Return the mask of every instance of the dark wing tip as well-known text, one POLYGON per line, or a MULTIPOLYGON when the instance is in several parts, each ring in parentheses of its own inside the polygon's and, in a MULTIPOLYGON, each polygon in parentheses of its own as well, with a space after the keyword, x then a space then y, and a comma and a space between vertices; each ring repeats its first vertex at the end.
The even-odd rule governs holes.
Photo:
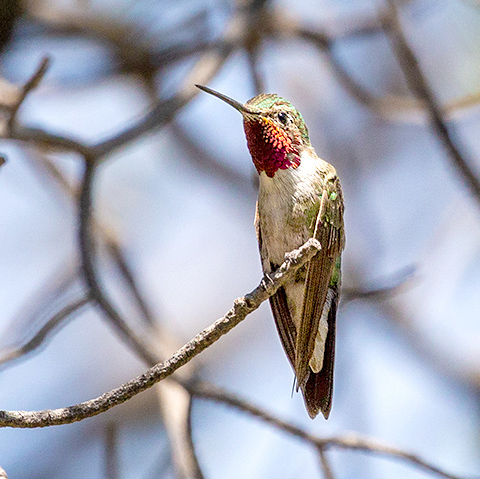
POLYGON ((321 411, 325 419, 328 419, 332 405, 332 377, 325 377, 325 375, 321 373, 311 373, 304 388, 302 388, 305 404, 309 417, 314 419, 321 411))

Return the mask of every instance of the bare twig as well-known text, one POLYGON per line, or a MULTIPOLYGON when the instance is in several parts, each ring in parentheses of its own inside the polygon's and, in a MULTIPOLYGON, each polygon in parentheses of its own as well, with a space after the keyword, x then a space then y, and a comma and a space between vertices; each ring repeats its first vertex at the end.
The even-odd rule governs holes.
POLYGON ((119 479, 119 468, 117 448, 117 425, 111 421, 106 424, 105 441, 105 479, 119 479))
POLYGON ((76 152, 84 157, 93 158, 93 151, 89 146, 77 139, 52 133, 39 128, 29 127, 16 127, 14 132, 10 132, 6 137, 11 139, 33 143, 37 146, 50 148, 55 150, 76 152))
MULTIPOLYGON (((81 193, 79 200, 80 221, 79 228, 79 242, 81 253, 84 278, 92 297, 101 310, 108 321, 119 334, 125 343, 135 351, 137 355, 149 365, 155 364, 161 359, 149 344, 140 339, 118 312, 102 287, 96 272, 92 214, 92 189, 94 181, 94 176, 97 166, 93 161, 86 161, 81 193)), ((203 478, 194 450, 191 446, 190 430, 188 426, 188 417, 191 399, 189 394, 178 384, 171 382, 159 384, 159 400, 162 407, 163 418, 169 435, 176 470, 180 477, 187 479, 199 479, 203 478)), ((114 243, 110 242, 110 252, 115 254, 116 259, 127 282, 148 322, 153 330, 153 319, 136 286, 135 281, 119 249, 115 247, 114 243)))
MULTIPOLYGON (((222 389, 212 384, 201 381, 184 384, 193 396, 219 402, 245 413, 249 414, 291 435, 298 437, 315 445, 318 446, 315 436, 289 422, 280 419, 272 415, 268 412, 255 406, 249 402, 235 395, 226 392, 222 389)), ((324 447, 323 443, 319 446, 324 447)))
POLYGON ((416 454, 407 452, 398 448, 384 444, 374 439, 363 437, 354 433, 348 435, 335 437, 323 440, 326 448, 334 448, 361 451, 387 457, 395 458, 399 460, 426 472, 448 479, 462 479, 462 476, 452 474, 424 460, 416 454))
POLYGON ((254 86, 255 94, 259 94, 265 92, 265 83, 262 75, 260 71, 259 63, 258 58, 260 53, 258 45, 247 50, 247 58, 249 63, 249 67, 253 81, 254 86))
POLYGON ((0 369, 5 369, 13 361, 29 354, 40 347, 52 335, 53 331, 58 331, 60 325, 64 323, 67 318, 84 306, 88 301, 86 295, 81 292, 76 293, 75 300, 71 299, 72 294, 68 295, 68 291, 72 289, 78 274, 78 269, 68 262, 63 264, 47 277, 45 282, 28 300, 11 322, 14 329, 21 332, 21 337, 15 344, 0 351, 0 369))
POLYGON ((161 382, 157 385, 158 398, 162 413, 163 420, 169 436, 173 462, 175 467, 176 472, 178 479, 203 479, 203 475, 196 455, 193 443, 190 416, 192 398, 188 390, 183 387, 182 382, 173 381, 169 379, 161 382))
POLYGON ((391 38, 392 44, 409 86, 413 93, 420 99, 424 101, 429 114, 432 127, 435 134, 446 150, 451 160, 462 176, 478 203, 480 203, 480 181, 469 165, 475 163, 470 159, 468 159, 460 146, 460 142, 452 126, 447 126, 443 118, 443 112, 439 106, 434 93, 424 76, 418 61, 405 36, 401 27, 396 5, 393 0, 387 0, 390 15, 389 26, 387 31, 391 38))
POLYGON ((14 130, 18 111, 28 95, 32 91, 38 86, 40 82, 43 78, 47 71, 50 64, 50 60, 49 57, 44 57, 40 62, 37 68, 29 80, 25 84, 21 90, 18 98, 16 102, 11 109, 9 118, 7 124, 7 131, 11 133, 14 130))
POLYGON ((407 266, 390 277, 386 278, 379 282, 380 286, 370 288, 358 289, 350 289, 346 288, 342 289, 342 304, 358 299, 370 299, 381 300, 386 299, 399 292, 408 282, 414 275, 416 268, 413 266, 407 266))
POLYGON ((194 87, 194 83, 208 83, 211 79, 223 65, 237 45, 241 34, 240 24, 243 18, 243 13, 235 15, 225 33, 224 38, 205 51, 176 95, 168 99, 159 101, 155 107, 135 124, 126 128, 115 135, 90 147, 75 139, 47 132, 38 128, 21 128, 10 132, 7 136, 16 140, 32 142, 54 148, 74 151, 91 161, 98 161, 115 150, 136 139, 156 128, 160 128, 172 120, 175 114, 193 98, 199 91, 194 87))
POLYGON ((108 299, 99 280, 95 269, 94 252, 93 225, 91 216, 92 208, 92 192, 94 177, 97 168, 95 162, 86 159, 81 192, 79 199, 79 221, 78 238, 82 261, 82 267, 84 279, 93 300, 100 308, 109 322, 120 334, 124 342, 135 351, 138 356, 144 360, 146 364, 151 365, 156 363, 158 359, 157 355, 152 351, 146 343, 141 340, 120 315, 114 306, 108 299))
POLYGON ((358 83, 347 71, 335 55, 333 51, 333 44, 329 37, 323 33, 300 27, 298 27, 297 34, 299 37, 314 44, 326 57, 334 75, 347 92, 360 103, 374 110, 378 108, 378 99, 365 88, 358 83))
POLYGON ((290 422, 285 421, 257 407, 246 401, 209 384, 205 385, 199 382, 187 386, 194 396, 220 402, 240 411, 251 415, 276 428, 300 439, 323 451, 335 448, 361 451, 373 454, 397 459, 426 472, 434 474, 447 479, 461 479, 461 476, 452 474, 424 460, 417 455, 382 443, 367 437, 352 433, 346 435, 322 438, 316 436, 290 422))
POLYGON ((324 449, 325 448, 318 448, 318 451, 320 459, 321 466, 323 473, 325 479, 335 479, 335 475, 334 474, 329 460, 324 449))
POLYGON ((77 312, 88 304, 90 300, 89 296, 85 296, 76 300, 64 307, 54 315, 36 332, 34 336, 25 343, 12 349, 10 348, 1 352, 0 357, 0 369, 4 368, 6 364, 25 356, 37 349, 44 343, 51 333, 55 331, 60 325, 63 322, 73 314, 77 312))
POLYGON ((1 77, 0 78, 0 111, 10 112, 11 110, 18 101, 18 99, 21 93, 21 88, 14 84, 1 77))
POLYGON ((236 326, 255 310, 281 286, 295 275, 296 271, 312 258, 320 250, 320 243, 311 237, 302 247, 286 255, 285 262, 271 275, 268 281, 264 279, 259 284, 251 293, 235 300, 232 308, 221 318, 205 329, 182 347, 168 360, 154 366, 143 374, 119 387, 97 398, 69 407, 52 410, 34 411, 0 411, 0 427, 14 427, 27 428, 44 427, 72 423, 102 413, 144 391, 172 374, 214 343, 221 337, 236 326))
MULTIPOLYGON (((428 108, 423 99, 397 95, 378 96, 371 92, 358 81, 345 67, 335 54, 334 47, 340 42, 368 34, 388 31, 392 28, 391 18, 385 8, 378 13, 377 18, 366 17, 363 21, 356 16, 352 25, 348 26, 348 21, 340 26, 336 26, 334 30, 326 30, 314 29, 300 25, 284 11, 272 12, 272 17, 269 22, 271 35, 281 37, 295 37, 300 38, 314 45, 324 55, 334 75, 342 87, 357 101, 376 114, 390 120, 417 123, 425 123, 428 119, 428 108)), ((462 111, 480 103, 480 93, 473 93, 448 101, 443 107, 444 118, 450 120, 459 116, 462 111)))
POLYGON ((94 146, 93 153, 96 158, 103 157, 127 143, 139 137, 155 128, 159 128, 172 120, 177 111, 184 106, 197 95, 198 91, 194 86, 195 83, 208 83, 220 69, 239 43, 241 35, 241 24, 244 19, 244 15, 240 10, 233 18, 227 28, 222 40, 218 41, 214 46, 203 54, 183 83, 177 94, 171 98, 160 102, 154 109, 133 126, 127 128, 116 135, 94 146))
POLYGON ((109 253, 113 259, 126 283, 140 312, 143 319, 148 326, 151 327, 155 324, 154 316, 146 300, 143 296, 135 278, 130 268, 123 252, 120 246, 110 238, 104 237, 105 242, 109 253))
MULTIPOLYGON (((189 393, 174 381, 163 381, 157 387, 158 399, 166 429, 169 437, 169 441, 176 470, 178 475, 190 479, 203 477, 195 453, 191 436, 191 431, 188 422, 191 400, 189 393)), ((154 339, 148 343, 155 345, 155 351, 173 350, 179 347, 176 341, 174 346, 170 335, 165 331, 160 330, 158 321, 154 321, 154 316, 140 290, 121 249, 108 229, 103 228, 97 218, 93 225, 100 238, 104 241, 109 254, 117 266, 132 296, 140 311, 141 315, 149 329, 149 338, 154 334, 154 339)), ((78 196, 76 188, 72 188, 63 175, 54 165, 47 161, 40 164, 46 167, 44 171, 54 177, 66 194, 77 200, 78 196)), ((191 367, 182 368, 182 376, 186 379, 192 377, 191 367)), ((114 317, 109 319, 115 324, 116 318, 114 317)), ((143 349, 143 344, 137 345, 143 349)), ((103 300, 109 302, 108 297, 103 300)))
POLYGON ((236 168, 231 167, 206 151, 192 138, 191 134, 182 127, 179 123, 174 121, 170 127, 170 131, 177 145, 186 150, 187 154, 182 156, 187 158, 191 165, 200 169, 207 174, 209 174, 222 185, 226 185, 230 188, 235 188, 241 194, 245 196, 252 196, 254 193, 254 186, 248 175, 243 174, 236 168))

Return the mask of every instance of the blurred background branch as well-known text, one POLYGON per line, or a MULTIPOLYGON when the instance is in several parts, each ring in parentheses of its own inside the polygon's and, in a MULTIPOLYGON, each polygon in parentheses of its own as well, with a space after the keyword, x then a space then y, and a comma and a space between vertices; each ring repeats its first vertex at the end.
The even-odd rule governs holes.
MULTIPOLYGON (((67 424, 86 419, 106 411, 130 399, 171 375, 198 355, 235 327, 272 295, 288 280, 295 276, 296 272, 318 252, 320 245, 316 239, 310 238, 304 245, 286 255, 285 262, 267 278, 262 279, 261 283, 251 292, 242 297, 235 300, 232 308, 222 317, 198 334, 194 338, 173 354, 171 358, 163 363, 156 364, 140 376, 99 397, 74 406, 55 410, 39 411, 0 411, 0 427, 13 427, 28 428, 67 424)), ((135 337, 131 331, 121 330, 138 355, 147 360, 148 354, 141 343, 133 344, 135 337)), ((106 301, 101 290, 97 290, 97 300, 106 301)), ((112 321, 117 322, 116 312, 114 312, 112 321)), ((122 320, 120 324, 120 328, 127 328, 122 320)), ((111 314, 108 308, 106 314, 111 314)))
POLYGON ((389 9, 389 20, 386 26, 386 31, 391 35, 393 47, 404 72, 405 76, 410 88, 418 98, 425 102, 431 119, 431 123, 435 133, 444 146, 454 164, 458 169, 477 201, 480 201, 480 182, 468 163, 473 163, 472 160, 467 161, 464 154, 458 146, 459 142, 451 127, 446 126, 441 109, 436 100, 433 92, 425 79, 418 62, 403 33, 394 0, 387 0, 387 4, 389 9))
MULTIPOLYGON (((216 477, 298 477, 321 473, 325 478, 396 476, 379 464, 326 452, 343 448, 399 457, 409 468, 452 478, 445 470, 479 470, 474 438, 478 433, 479 370, 475 301, 479 280, 479 219, 469 208, 479 200, 477 131, 480 77, 475 65, 480 24, 469 1, 467 14, 454 2, 405 1, 342 6, 334 0, 322 0, 317 7, 268 1, 195 3, 121 2, 114 8, 106 2, 4 1, 0 10, 2 148, 10 161, 0 177, 2 248, 5 280, 1 287, 6 343, 0 354, 2 404, 37 409, 54 401, 71 404, 96 396, 168 357, 227 307, 229 298, 259 281, 252 225, 256 174, 249 168, 238 117, 234 125, 221 107, 196 98, 195 83, 211 84, 240 100, 272 89, 293 100, 305 115, 315 147, 338 168, 346 192, 348 244, 339 335, 336 413, 329 422, 301 428, 270 413, 283 410, 302 424, 301 408, 285 394, 289 365, 281 363, 267 308, 209 351, 155 387, 155 394, 137 399, 94 420, 102 425, 103 468, 98 477, 128 477, 129 472, 119 465, 131 454, 138 458, 154 444, 157 460, 164 436, 170 445, 170 460, 145 465, 149 476, 189 478, 216 477), (250 425, 214 409, 195 398, 228 404, 314 446, 318 453, 312 461, 250 425), (445 168, 426 128, 430 126, 467 187, 445 168), (231 459, 215 457, 211 443, 228 437, 231 459), (62 365, 77 361, 76 369, 66 368, 61 385, 44 374, 47 370, 60 378, 62 365), (372 435, 407 446, 396 449, 366 438, 372 435), (95 324, 97 318, 113 327, 114 336, 95 324), (334 435, 352 428, 364 432, 360 436, 334 435), (248 391, 248 399, 240 399, 231 391, 248 391), (79 385, 72 397, 66 384, 79 385), (323 439, 309 429, 321 428, 323 439), (419 457, 433 457, 431 465, 419 457)), ((2 442, 6 468, 19 476, 36 477, 15 459, 30 450, 47 451, 52 441, 2 442)), ((51 477, 78 476, 70 466, 81 459, 47 462, 52 453, 38 453, 35 474, 51 477)), ((70 428, 70 437, 94 437, 94 426, 86 422, 70 428)), ((141 476, 137 459, 131 475, 141 476)))

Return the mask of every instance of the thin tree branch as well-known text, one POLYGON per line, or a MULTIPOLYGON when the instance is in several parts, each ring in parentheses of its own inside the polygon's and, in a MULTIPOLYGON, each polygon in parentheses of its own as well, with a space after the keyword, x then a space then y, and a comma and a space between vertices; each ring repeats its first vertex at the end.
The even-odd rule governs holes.
POLYGON ((412 278, 416 270, 415 266, 407 266, 389 277, 382 280, 379 286, 368 288, 359 289, 347 288, 342 288, 342 304, 358 299, 379 300, 383 300, 389 298, 399 292, 412 278))
POLYGON ((129 381, 121 386, 94 399, 72 406, 53 410, 33 411, 0 411, 0 427, 34 428, 73 423, 97 415, 123 403, 141 392, 146 390, 172 374, 214 343, 241 322, 271 296, 287 281, 294 277, 295 273, 321 249, 319 242, 312 237, 298 249, 286 254, 284 263, 272 274, 267 278, 263 278, 259 285, 250 293, 235 300, 232 308, 221 318, 205 329, 182 347, 167 361, 157 364, 141 375, 129 381))
MULTIPOLYGON (((189 393, 173 381, 167 381, 159 384, 157 389, 159 402, 163 415, 164 422, 168 433, 176 470, 180 477, 191 479, 195 478, 202 479, 202 473, 192 445, 191 430, 188 425, 188 421, 191 399, 189 393)), ((168 342, 174 343, 166 331, 160 331, 152 313, 138 287, 135 279, 128 266, 122 251, 112 236, 99 222, 95 220, 94 224, 95 230, 103 238, 108 252, 118 268, 141 313, 142 317, 156 338, 148 343, 155 344, 155 350, 175 350, 168 342)), ((76 199, 78 199, 77 190, 68 183, 60 171, 48 167, 46 171, 56 179, 66 193, 76 199)), ((182 368, 182 376, 191 378, 192 374, 185 376, 191 368, 182 368)), ((118 315, 113 317, 107 316, 116 327, 118 315)), ((147 344, 141 344, 136 341, 140 349, 146 350, 147 344)), ((118 328, 123 338, 125 328, 118 328)), ((133 331, 127 329, 127 333, 131 338, 133 331)), ((104 302, 110 302, 103 292, 104 302)), ((176 341, 174 347, 179 347, 176 341)), ((161 359, 156 358, 156 362, 161 359)))
MULTIPOLYGON (((193 442, 190 436, 191 430, 188 423, 191 400, 190 394, 180 385, 173 381, 164 381, 157 386, 158 398, 168 436, 177 473, 180 478, 191 479, 202 479, 203 476, 193 447, 193 442)), ((114 238, 107 229, 103 228, 100 223, 92 218, 94 230, 103 238, 108 252, 118 268, 144 319, 149 329, 149 333, 156 336, 148 344, 155 344, 155 350, 150 355, 163 350, 174 350, 173 345, 167 344, 171 339, 169 334, 165 331, 161 331, 154 320, 154 316, 142 295, 135 279, 120 248, 114 238)), ((78 200, 76 189, 71 187, 60 171, 48 169, 47 172, 53 175, 67 194, 78 200)), ((184 367, 181 372, 181 376, 185 378, 191 378, 190 367, 184 367)), ((116 327, 118 315, 109 318, 116 327)), ((143 343, 137 346, 143 350, 149 345, 143 343)), ((104 302, 110 303, 109 299, 102 292, 104 302)), ((119 328, 123 338, 125 328, 119 328)), ((133 331, 127 329, 127 334, 131 337, 133 331)), ((109 310, 103 311, 108 315, 109 310)), ((90 166, 94 168, 93 161, 90 166)), ((174 346, 178 347, 177 341, 174 346)))
POLYGON ((183 387, 182 381, 177 381, 179 373, 184 376, 185 369, 189 369, 190 363, 173 377, 159 383, 156 388, 164 424, 169 436, 172 457, 178 479, 203 479, 204 477, 197 458, 194 447, 191 428, 190 417, 192 398, 188 390, 183 387))
POLYGON ((22 336, 16 343, 0 351, 0 369, 6 369, 11 361, 21 358, 37 349, 44 343, 54 330, 58 330, 60 325, 73 313, 84 306, 83 301, 88 299, 83 292, 77 293, 82 295, 74 300, 65 297, 69 289, 73 286, 78 274, 77 268, 72 268, 72 264, 63 264, 51 275, 47 278, 45 283, 29 299, 12 321, 12 327, 21 332, 22 336), (66 302, 70 303, 65 306, 66 302))
MULTIPOLYGON (((450 473, 424 460, 416 454, 408 452, 392 446, 384 444, 376 440, 352 433, 348 435, 335 437, 323 440, 326 448, 348 449, 365 452, 387 457, 395 458, 399 460, 426 472, 448 479, 462 479, 463 476, 450 473)), ((475 476, 470 479, 479 479, 475 476)))
POLYGON ((334 474, 329 460, 324 449, 325 448, 318 448, 318 452, 319 454, 322 471, 325 479, 335 479, 335 475, 334 474))
POLYGON ((126 258, 120 246, 110 238, 106 237, 104 239, 108 251, 117 266, 129 289, 137 306, 141 313, 142 318, 149 327, 153 327, 155 323, 154 316, 146 300, 142 294, 135 278, 129 266, 126 258))
POLYGON ((79 202, 79 214, 78 237, 84 279, 93 300, 100 308, 110 323, 120 334, 124 342, 135 351, 137 355, 149 365, 155 364, 158 360, 157 356, 136 334, 127 324, 107 297, 97 277, 94 258, 95 254, 94 247, 92 214, 92 191, 95 173, 97 170, 96 162, 86 159, 84 167, 84 174, 79 202))
POLYGON ((79 140, 47 131, 40 128, 30 127, 16 127, 14 132, 12 132, 8 135, 6 137, 11 139, 35 144, 36 146, 49 148, 63 151, 65 150, 75 152, 84 157, 92 158, 94 157, 92 148, 79 140))
MULTIPOLYGON (((428 122, 428 107, 422 99, 396 95, 377 96, 361 84, 346 68, 335 54, 334 47, 340 42, 368 34, 388 31, 392 28, 391 19, 386 10, 382 9, 378 14, 377 18, 368 18, 359 21, 358 17, 355 17, 353 26, 348 26, 348 22, 334 28, 321 30, 303 26, 293 19, 289 17, 288 12, 280 11, 271 13, 269 34, 275 37, 296 37, 304 40, 314 45, 324 55, 334 75, 340 84, 350 96, 376 114, 389 120, 422 123, 428 122), (339 29, 346 28, 346 31, 334 31, 339 29)), ((480 103, 480 93, 472 93, 449 101, 442 107, 445 119, 450 120, 459 116, 460 112, 480 103)))
POLYGON ((253 181, 251 181, 249 176, 241 173, 238 168, 231 167, 226 163, 222 162, 216 157, 210 154, 195 141, 190 132, 185 129, 179 122, 173 121, 169 128, 170 133, 172 134, 175 142, 180 148, 185 149, 187 154, 182 156, 194 167, 198 168, 210 175, 218 182, 223 185, 227 185, 229 189, 234 188, 243 196, 252 196, 255 190, 253 181))
POLYGON ((106 424, 105 439, 105 479, 119 479, 119 468, 117 446, 117 425, 111 421, 106 424))
POLYGON ((375 111, 378 107, 379 100, 365 88, 358 83, 347 71, 335 55, 333 51, 333 44, 330 38, 323 33, 300 27, 297 30, 297 35, 301 38, 313 44, 323 53, 324 53, 333 73, 339 82, 345 89, 348 93, 360 103, 375 111))
POLYGON ((92 146, 88 146, 77 140, 63 136, 50 133, 38 128, 22 128, 8 134, 7 137, 18 140, 32 142, 45 145, 52 148, 59 148, 74 151, 91 161, 98 161, 128 143, 155 129, 159 128, 170 122, 178 111, 197 95, 198 91, 194 86, 195 83, 208 83, 223 65, 238 44, 241 33, 241 23, 245 14, 239 12, 234 16, 227 29, 223 39, 215 43, 212 47, 208 46, 206 51, 202 55, 176 95, 166 100, 160 100, 155 107, 132 126, 128 127, 111 137, 92 146))
POLYGON ((260 54, 259 46, 257 45, 247 49, 247 58, 249 65, 249 69, 253 80, 255 95, 265 92, 265 83, 262 75, 260 71, 259 63, 258 58, 260 54))
POLYGON ((393 0, 386 0, 389 11, 390 17, 386 31, 390 38, 395 52, 409 86, 413 93, 420 99, 424 101, 428 111, 433 131, 446 150, 452 162, 460 173, 478 203, 480 203, 480 181, 469 165, 474 163, 471 159, 467 159, 465 153, 461 151, 460 142, 452 126, 448 126, 443 118, 443 113, 430 86, 425 78, 419 63, 404 34, 398 16, 397 8, 393 0))
POLYGON ((9 348, 1 352, 0 357, 0 369, 5 368, 6 364, 25 356, 37 349, 46 341, 50 334, 60 326, 62 322, 63 322, 74 313, 78 312, 90 302, 90 299, 87 295, 76 300, 64 307, 49 319, 34 336, 25 343, 13 349, 9 348))
POLYGON ((176 95, 169 99, 160 102, 146 115, 138 122, 132 126, 125 129, 116 135, 95 145, 92 152, 96 158, 101 158, 154 129, 158 129, 172 120, 179 109, 185 106, 198 94, 198 89, 194 88, 194 83, 208 83, 222 67, 237 45, 240 33, 238 23, 240 22, 239 15, 235 15, 223 39, 216 44, 214 48, 204 53, 184 82, 176 95))
POLYGON ((283 420, 230 393, 226 393, 221 389, 210 384, 199 382, 185 386, 190 390, 191 394, 197 397, 220 402, 259 419, 266 423, 299 439, 310 444, 319 450, 335 449, 344 449, 360 451, 396 459, 429 473, 448 479, 462 479, 462 477, 448 472, 424 460, 417 455, 382 443, 373 439, 353 433, 346 435, 321 438, 289 422, 283 420))
POLYGON ((11 109, 9 118, 7 124, 7 131, 11 133, 14 130, 18 111, 28 95, 32 91, 37 87, 43 78, 47 71, 50 65, 50 61, 49 57, 44 57, 40 62, 37 68, 29 80, 25 84, 21 90, 18 98, 16 102, 11 109))

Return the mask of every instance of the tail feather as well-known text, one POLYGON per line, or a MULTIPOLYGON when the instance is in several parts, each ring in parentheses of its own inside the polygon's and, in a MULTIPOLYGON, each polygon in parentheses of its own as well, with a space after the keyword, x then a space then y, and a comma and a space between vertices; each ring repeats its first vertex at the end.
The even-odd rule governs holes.
POLYGON ((334 292, 332 299, 331 306, 328 315, 328 332, 325 347, 323 366, 319 373, 314 373, 310 368, 308 378, 302 387, 301 386, 305 404, 309 415, 313 420, 321 410, 325 418, 328 419, 331 409, 333 393, 333 383, 334 365, 336 316, 339 298, 337 286, 329 288, 334 292))
MULTIPOLYGON (((327 420, 331 409, 333 389, 333 379, 335 344, 335 334, 336 316, 339 298, 337 285, 332 285, 330 288, 333 292, 331 304, 328 314, 328 332, 326 340, 323 366, 320 372, 314 373, 310 368, 306 380, 300 386, 308 414, 313 419, 321 412, 327 420)), ((293 368, 295 359, 294 348, 296 337, 296 329, 291 319, 286 300, 285 290, 282 286, 270 299, 271 306, 281 341, 288 358, 293 368)))

